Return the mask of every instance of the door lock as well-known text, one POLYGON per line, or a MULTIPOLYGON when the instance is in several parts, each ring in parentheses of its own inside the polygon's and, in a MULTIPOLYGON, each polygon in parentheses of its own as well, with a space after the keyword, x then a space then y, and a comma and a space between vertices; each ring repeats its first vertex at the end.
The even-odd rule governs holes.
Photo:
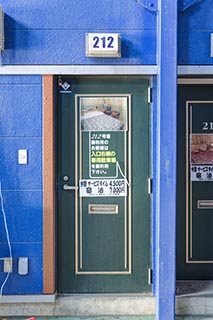
POLYGON ((67 184, 66 183, 63 187, 64 190, 66 191, 70 191, 74 190, 74 191, 79 189, 79 187, 77 186, 71 186, 67 184))

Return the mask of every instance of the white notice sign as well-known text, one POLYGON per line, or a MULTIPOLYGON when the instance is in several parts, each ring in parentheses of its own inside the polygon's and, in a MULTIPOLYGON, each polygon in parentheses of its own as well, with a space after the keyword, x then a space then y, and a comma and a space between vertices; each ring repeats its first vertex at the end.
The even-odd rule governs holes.
POLYGON ((79 181, 79 185, 80 197, 104 197, 111 196, 109 197, 115 196, 119 196, 123 197, 127 196, 127 183, 125 179, 85 179, 79 181))
POLYGON ((213 167, 210 163, 208 166, 208 164, 206 165, 191 165, 191 181, 211 181, 212 183, 213 179, 213 167))

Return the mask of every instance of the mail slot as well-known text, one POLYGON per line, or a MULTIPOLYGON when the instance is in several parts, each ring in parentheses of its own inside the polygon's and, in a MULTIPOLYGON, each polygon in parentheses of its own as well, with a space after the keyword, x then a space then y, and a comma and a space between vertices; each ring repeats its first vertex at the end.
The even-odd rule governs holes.
POLYGON ((118 205, 104 204, 89 204, 88 206, 88 210, 89 214, 118 214, 118 205))
POLYGON ((198 199, 197 204, 198 209, 213 209, 213 200, 199 200, 198 199))

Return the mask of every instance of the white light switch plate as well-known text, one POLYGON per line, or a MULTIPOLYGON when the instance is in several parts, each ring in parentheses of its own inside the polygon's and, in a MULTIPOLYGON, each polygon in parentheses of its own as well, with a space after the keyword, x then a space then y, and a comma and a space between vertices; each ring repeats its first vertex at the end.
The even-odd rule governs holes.
POLYGON ((18 262, 18 274, 21 275, 27 275, 28 273, 28 257, 19 257, 18 262))
POLYGON ((19 149, 18 152, 18 163, 21 164, 27 164, 28 160, 27 150, 25 149, 19 149))

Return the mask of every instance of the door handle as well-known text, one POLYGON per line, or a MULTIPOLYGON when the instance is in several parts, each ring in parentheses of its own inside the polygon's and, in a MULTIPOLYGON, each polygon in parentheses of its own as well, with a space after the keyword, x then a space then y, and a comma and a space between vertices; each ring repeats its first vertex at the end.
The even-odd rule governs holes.
POLYGON ((79 187, 77 186, 71 186, 67 184, 66 183, 63 187, 64 190, 67 191, 74 191, 79 189, 79 187))

